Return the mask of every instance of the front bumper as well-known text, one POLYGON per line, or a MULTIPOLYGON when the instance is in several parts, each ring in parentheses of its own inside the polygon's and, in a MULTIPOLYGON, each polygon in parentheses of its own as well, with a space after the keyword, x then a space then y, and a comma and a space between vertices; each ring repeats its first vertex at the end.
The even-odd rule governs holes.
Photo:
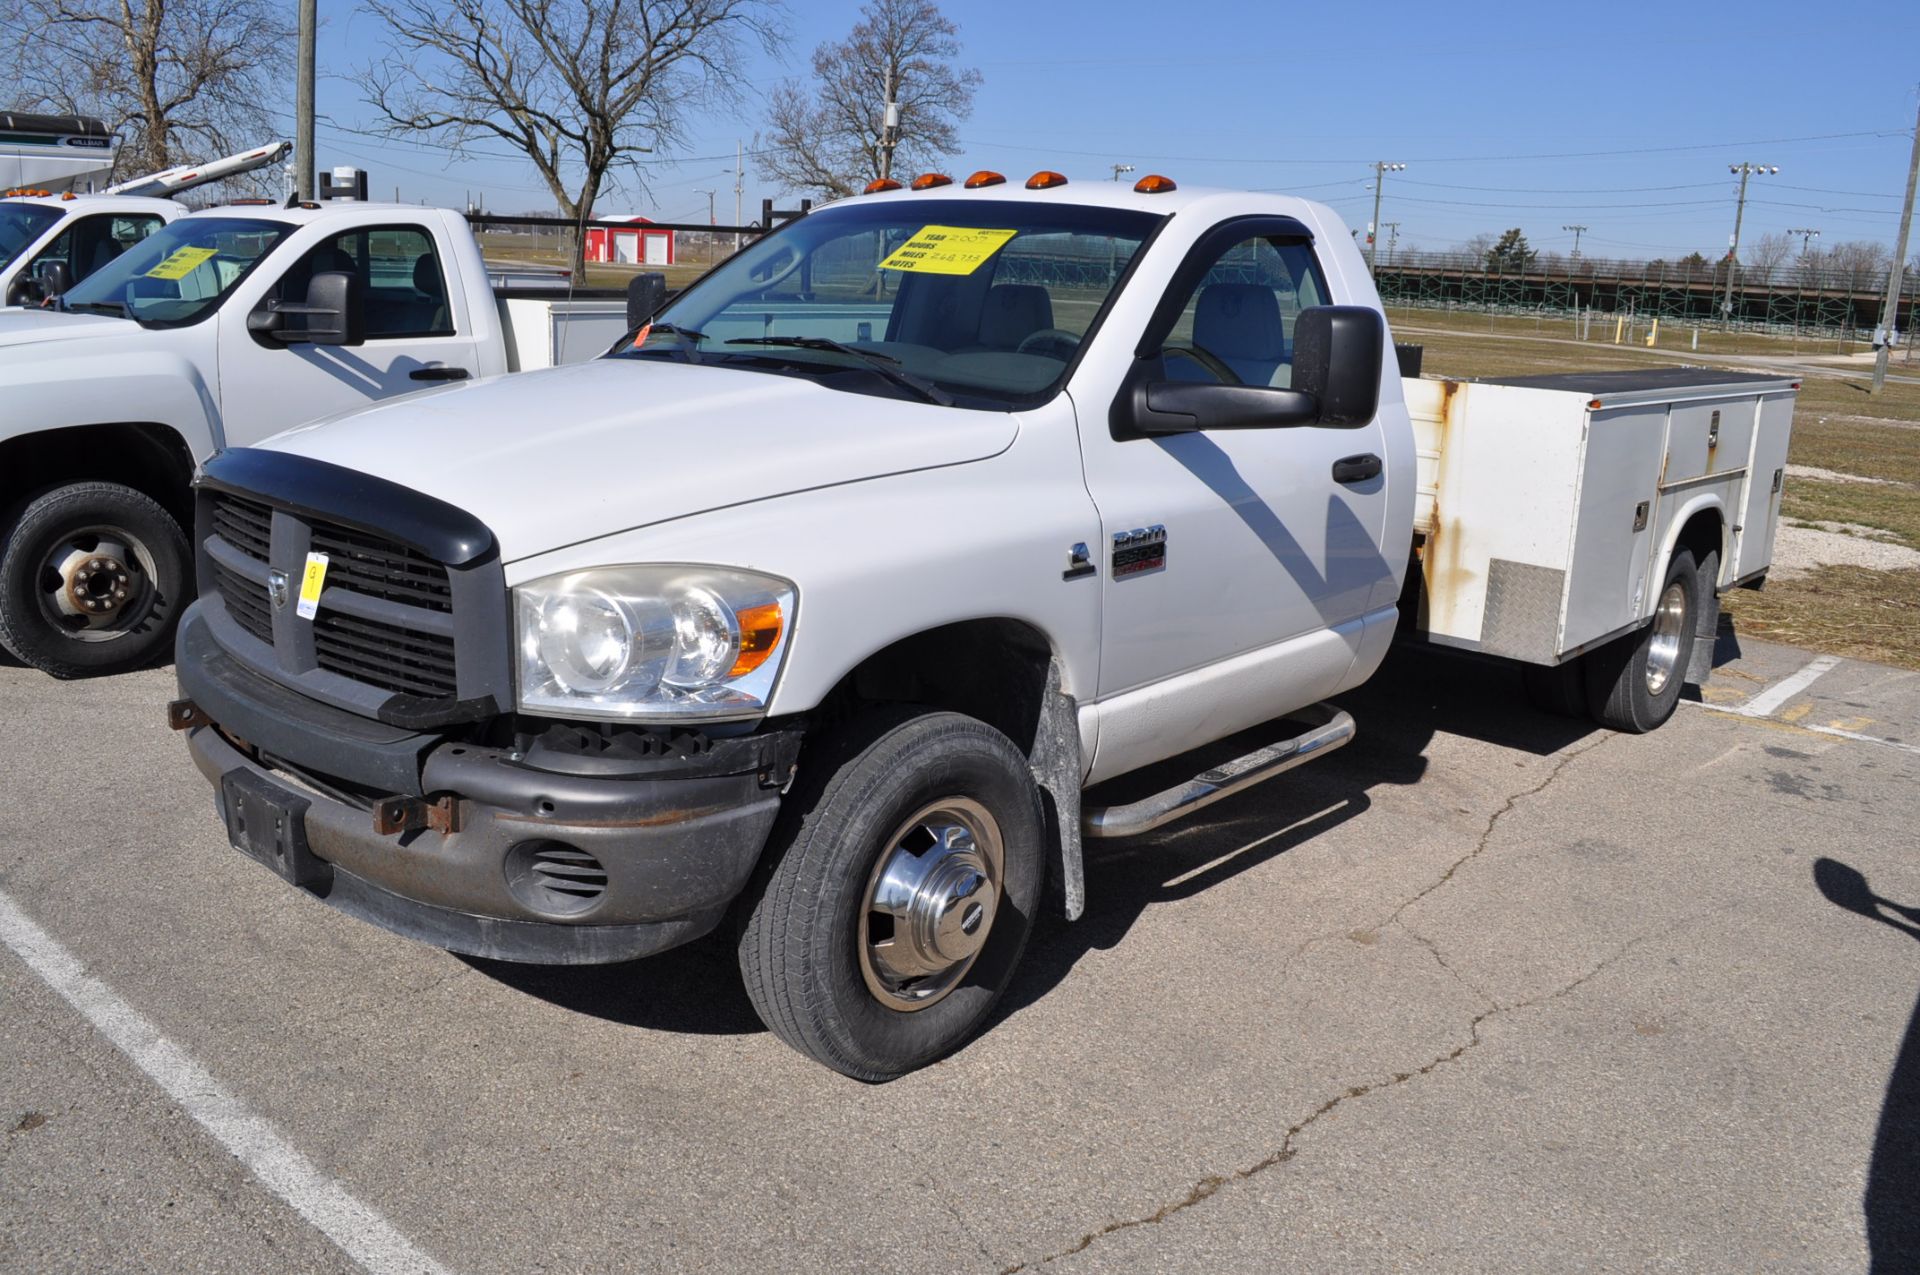
POLYGON ((798 740, 777 734, 731 751, 737 772, 709 757, 681 768, 654 763, 645 774, 619 774, 583 761, 578 770, 536 768, 509 750, 394 729, 300 697, 238 664, 212 641, 191 609, 181 625, 177 671, 182 693, 209 721, 186 732, 194 762, 214 787, 217 806, 235 846, 261 859, 331 906, 409 937, 469 955, 524 962, 586 964, 628 960, 685 943, 711 930, 750 877, 772 825, 798 740), (453 799, 458 829, 420 828, 386 836, 376 831, 372 797, 360 802, 351 794, 378 791, 453 799), (298 841, 304 867, 295 872, 240 829, 262 809, 299 826, 281 837, 298 841), (557 847, 569 876, 542 875, 557 847), (229 810, 244 792, 248 811, 229 810))

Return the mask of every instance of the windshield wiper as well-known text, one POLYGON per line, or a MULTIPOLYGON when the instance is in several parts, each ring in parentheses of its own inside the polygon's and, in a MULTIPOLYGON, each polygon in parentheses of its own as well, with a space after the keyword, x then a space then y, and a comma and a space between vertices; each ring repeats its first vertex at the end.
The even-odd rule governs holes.
POLYGON ((780 346, 827 351, 843 354, 858 360, 890 382, 912 391, 926 401, 943 406, 952 406, 952 397, 927 380, 904 371, 896 358, 876 351, 866 351, 828 338, 801 336, 765 336, 729 339, 726 345, 747 345, 780 346))
POLYGON ((70 311, 107 314, 124 318, 127 314, 126 306, 120 303, 108 302, 95 302, 68 304, 63 299, 59 308, 70 311))
MULTIPOLYGON (((673 349, 685 354, 689 362, 698 363, 702 361, 696 347, 698 342, 706 339, 703 332, 677 326, 670 323, 649 323, 640 329, 647 337, 660 333, 682 338, 673 349)), ((629 350, 645 347, 635 347, 632 343, 639 338, 632 331, 613 347, 618 351, 624 343, 629 350)))

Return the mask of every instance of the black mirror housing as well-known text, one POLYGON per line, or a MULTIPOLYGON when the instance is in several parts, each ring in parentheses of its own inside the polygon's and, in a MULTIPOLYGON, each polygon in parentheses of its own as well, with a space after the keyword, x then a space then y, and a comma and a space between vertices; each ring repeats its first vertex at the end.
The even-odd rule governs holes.
POLYGON ((665 274, 657 272, 642 272, 629 279, 626 292, 626 320, 629 330, 637 329, 648 323, 665 305, 667 289, 665 274))
POLYGON ((318 345, 357 346, 365 342, 365 311, 357 276, 344 270, 315 273, 310 282, 304 304, 280 304, 265 314, 250 315, 248 325, 250 331, 267 334, 284 343, 309 343, 318 345), (282 316, 302 316, 306 322, 299 326, 288 325, 282 316))
POLYGON ((41 301, 50 300, 62 295, 72 287, 74 282, 71 269, 66 261, 51 260, 38 263, 34 271, 39 287, 41 301))
POLYGON ((1379 312, 1365 306, 1320 306, 1302 310, 1295 321, 1292 389, 1312 395, 1320 406, 1316 425, 1352 429, 1369 424, 1377 412, 1385 342, 1385 323, 1379 312))

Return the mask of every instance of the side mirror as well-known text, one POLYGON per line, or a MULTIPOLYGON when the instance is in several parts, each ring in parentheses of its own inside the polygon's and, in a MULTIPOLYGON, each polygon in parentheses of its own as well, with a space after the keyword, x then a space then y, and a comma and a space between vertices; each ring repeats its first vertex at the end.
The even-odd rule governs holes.
POLYGON ((1294 332, 1293 388, 1313 396, 1318 404, 1317 424, 1330 427, 1351 428, 1367 425, 1377 413, 1386 328, 1379 312, 1368 307, 1324 306, 1305 309, 1297 317, 1294 332))
POLYGON ((626 322, 630 330, 641 328, 664 306, 666 298, 666 279, 662 272, 642 272, 630 279, 626 290, 626 322))
POLYGON ((35 277, 39 287, 42 302, 61 296, 72 287, 74 282, 71 269, 66 261, 49 260, 38 263, 35 269, 35 277))
POLYGON ((365 342, 365 315, 358 277, 344 270, 315 273, 309 284, 304 304, 279 304, 266 311, 257 311, 248 318, 248 330, 288 344, 305 343, 320 345, 355 346, 365 342), (284 316, 301 316, 305 321, 299 327, 287 324, 284 316))

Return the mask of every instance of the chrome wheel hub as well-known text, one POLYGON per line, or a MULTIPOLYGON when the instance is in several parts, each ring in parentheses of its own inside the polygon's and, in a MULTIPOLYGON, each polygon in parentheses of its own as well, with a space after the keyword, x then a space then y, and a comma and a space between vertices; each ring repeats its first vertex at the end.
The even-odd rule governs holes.
POLYGON ((935 1003, 958 985, 986 943, 1001 899, 1004 851, 997 824, 985 807, 961 797, 932 804, 914 815, 890 837, 869 880, 861 910, 859 941, 861 972, 869 991, 886 1007, 909 1012, 935 1003))
POLYGON ((75 639, 97 641, 117 636, 146 615, 152 566, 143 544, 108 528, 67 537, 46 553, 40 575, 43 605, 49 619, 75 639))
POLYGON ((1662 595, 1654 614, 1645 667, 1646 686, 1649 694, 1657 697, 1662 693, 1676 672, 1686 619, 1686 598, 1683 586, 1677 582, 1669 585, 1662 595))

